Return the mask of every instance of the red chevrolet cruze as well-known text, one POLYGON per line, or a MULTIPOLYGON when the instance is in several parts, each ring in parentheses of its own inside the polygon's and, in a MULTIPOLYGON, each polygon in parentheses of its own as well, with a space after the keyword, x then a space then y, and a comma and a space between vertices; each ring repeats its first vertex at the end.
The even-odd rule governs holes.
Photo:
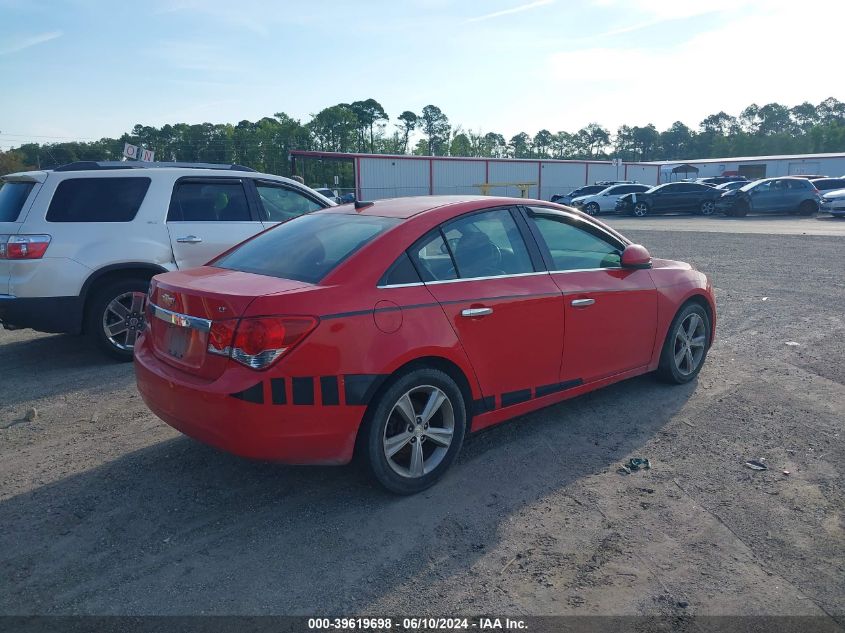
POLYGON ((466 433, 652 370, 669 382, 684 383, 698 375, 713 339, 716 315, 712 288, 705 275, 685 263, 657 259, 604 224, 576 211, 546 202, 494 197, 419 197, 338 206, 291 220, 238 245, 203 268, 159 275, 151 283, 146 330, 134 348, 138 386, 147 405, 168 424, 201 441, 242 456, 299 464, 343 464, 357 454, 380 483, 396 493, 413 493, 432 485, 456 459, 466 433))

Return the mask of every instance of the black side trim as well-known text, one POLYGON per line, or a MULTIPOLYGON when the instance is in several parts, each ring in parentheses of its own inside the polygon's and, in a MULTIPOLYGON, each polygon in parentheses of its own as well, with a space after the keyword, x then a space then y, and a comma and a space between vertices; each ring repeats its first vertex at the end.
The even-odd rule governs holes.
POLYGON ((263 382, 260 382, 240 392, 230 394, 231 397, 255 404, 264 404, 263 382))
POLYGON ((275 405, 283 405, 287 404, 285 382, 285 378, 273 378, 270 382, 271 386, 272 402, 275 405))
POLYGON ((501 406, 504 407, 527 401, 531 399, 531 389, 524 389, 515 391, 503 393, 501 397, 501 406))
POLYGON ((364 405, 368 404, 375 392, 381 385, 387 377, 387 375, 377 374, 355 374, 344 376, 345 402, 348 405, 364 405))
POLYGON ((322 406, 339 405, 339 391, 338 380, 336 376, 322 376, 320 379, 322 402, 322 406))
POLYGON ((319 316, 321 320, 325 320, 356 316, 366 315, 374 313, 398 311, 422 308, 436 307, 440 305, 450 305, 466 303, 472 301, 485 301, 519 299, 531 299, 547 297, 558 297, 561 293, 555 292, 553 293, 540 293, 524 295, 504 295, 478 298, 474 297, 449 301, 406 305, 398 307, 390 307, 375 309, 354 311, 324 315, 319 316))
POLYGON ((472 412, 476 415, 491 411, 495 409, 495 396, 488 396, 473 401, 472 406, 472 412))
POLYGON ((569 389, 576 387, 584 383, 582 379, 576 379, 563 382, 540 386, 535 389, 535 398, 541 397, 569 389))
POLYGON ((314 405, 314 377, 294 377, 292 380, 292 396, 294 405, 314 405))

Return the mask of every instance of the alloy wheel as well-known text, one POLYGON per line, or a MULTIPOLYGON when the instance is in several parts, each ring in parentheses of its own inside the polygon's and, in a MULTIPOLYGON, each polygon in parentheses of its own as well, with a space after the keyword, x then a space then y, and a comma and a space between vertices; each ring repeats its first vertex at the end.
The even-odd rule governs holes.
POLYGON ((634 205, 633 212, 635 216, 640 217, 645 217, 648 213, 648 206, 644 203, 638 203, 634 205))
POLYGON ((704 201, 701 206, 701 213, 706 216, 712 215, 715 210, 715 203, 712 201, 704 201))
POLYGON ((673 355, 676 368, 683 376, 690 376, 699 366, 703 360, 706 344, 706 329, 704 320, 695 312, 686 317, 677 329, 673 346, 673 355))
POLYGON ((144 305, 146 297, 145 293, 129 291, 118 295, 107 304, 102 321, 103 330, 108 341, 117 349, 124 351, 132 351, 138 335, 144 329, 144 305))
POLYGON ((439 388, 429 385, 422 385, 409 390, 398 399, 390 413, 383 435, 383 448, 386 459, 392 470, 403 477, 418 478, 430 473, 442 462, 450 447, 454 433, 455 419, 453 406, 447 395, 439 388))
POLYGON ((585 206, 585 211, 588 215, 593 216, 597 215, 600 209, 598 203, 592 202, 585 206))

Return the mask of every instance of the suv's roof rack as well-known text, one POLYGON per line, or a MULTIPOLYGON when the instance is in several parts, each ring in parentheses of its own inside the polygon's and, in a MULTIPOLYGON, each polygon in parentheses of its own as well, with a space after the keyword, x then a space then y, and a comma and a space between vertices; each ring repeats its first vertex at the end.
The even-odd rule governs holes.
POLYGON ((241 171, 254 172, 257 170, 241 165, 231 164, 198 163, 184 162, 161 162, 147 163, 131 161, 77 161, 55 168, 55 172, 75 171, 129 169, 137 169, 171 167, 186 168, 241 171))

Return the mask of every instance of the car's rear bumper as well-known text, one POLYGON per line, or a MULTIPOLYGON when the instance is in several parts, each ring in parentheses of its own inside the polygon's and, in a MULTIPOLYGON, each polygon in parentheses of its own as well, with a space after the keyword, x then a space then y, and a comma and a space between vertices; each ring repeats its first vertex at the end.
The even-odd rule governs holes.
MULTIPOLYGON (((215 381, 202 382, 158 359, 147 343, 147 336, 141 336, 135 350, 135 364, 137 385, 144 402, 163 421, 186 435, 217 448, 243 457, 295 464, 342 464, 351 461, 358 429, 365 410, 365 406, 321 405, 321 399, 311 398, 311 404, 293 404, 290 378, 284 379, 281 389, 286 398, 276 393, 267 372, 258 372, 241 367, 232 361, 232 371, 226 371, 215 381)), ((273 375, 276 381, 283 377, 273 375)))
POLYGON ((17 297, 10 295, 0 295, 0 321, 5 326, 11 328, 30 328, 42 332, 79 334, 82 329, 84 303, 81 297, 77 296, 53 297, 17 297))

